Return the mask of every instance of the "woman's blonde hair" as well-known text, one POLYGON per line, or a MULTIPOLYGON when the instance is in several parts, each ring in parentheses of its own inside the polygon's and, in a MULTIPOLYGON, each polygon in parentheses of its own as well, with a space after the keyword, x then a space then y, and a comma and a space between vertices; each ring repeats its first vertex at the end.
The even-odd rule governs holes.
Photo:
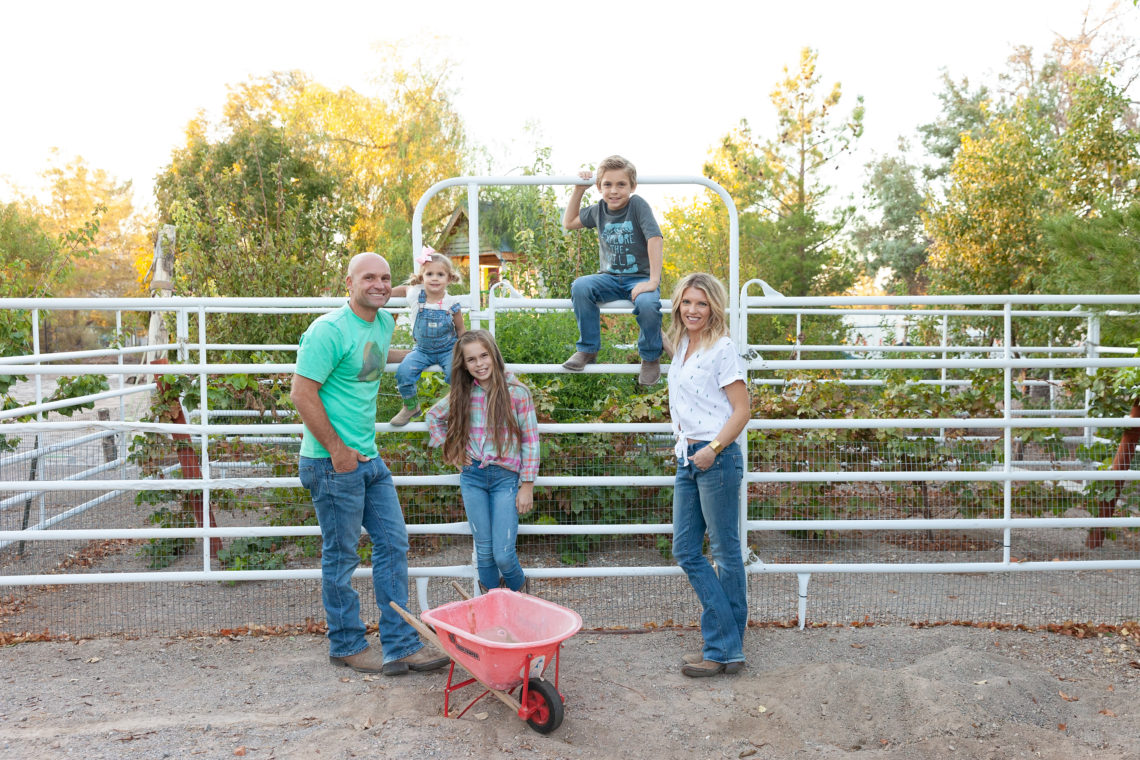
POLYGON ((419 266, 418 270, 412 272, 404 282, 405 285, 419 285, 423 283, 423 269, 430 264, 441 264, 447 271, 450 284, 458 283, 461 279, 459 274, 453 266, 450 257, 438 252, 434 252, 430 254, 430 260, 419 266))
POLYGON ((513 446, 521 445, 521 429, 512 405, 505 364, 493 336, 486 330, 476 329, 464 332, 458 339, 453 349, 447 430, 443 446, 443 459, 449 464, 462 468, 466 462, 466 451, 470 429, 470 416, 471 396, 475 380, 466 367, 463 347, 476 342, 481 343, 493 358, 491 376, 483 386, 486 393, 485 412, 487 433, 500 455, 513 446))
POLYGON ((728 326, 725 316, 728 300, 727 290, 721 281, 713 275, 701 272, 688 274, 679 281, 674 289, 671 301, 671 320, 669 338, 675 349, 679 347, 681 338, 686 332, 680 313, 682 296, 686 289, 691 288, 699 289, 705 294, 710 306, 709 318, 699 337, 697 348, 704 348, 715 344, 720 338, 728 335, 728 326))

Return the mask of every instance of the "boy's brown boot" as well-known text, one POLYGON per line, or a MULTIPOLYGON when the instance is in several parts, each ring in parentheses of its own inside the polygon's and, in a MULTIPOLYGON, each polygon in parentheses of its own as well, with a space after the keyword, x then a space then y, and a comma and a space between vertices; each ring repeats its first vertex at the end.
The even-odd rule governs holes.
POLYGON ((659 360, 651 360, 653 361, 642 360, 638 380, 639 385, 646 386, 651 386, 659 381, 661 373, 659 360))

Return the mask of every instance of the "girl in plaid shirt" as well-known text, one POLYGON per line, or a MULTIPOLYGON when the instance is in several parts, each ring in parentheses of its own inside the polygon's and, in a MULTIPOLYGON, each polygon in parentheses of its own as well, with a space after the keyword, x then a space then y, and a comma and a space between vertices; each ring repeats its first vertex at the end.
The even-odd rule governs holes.
POLYGON ((527 591, 527 582, 515 551, 519 515, 528 513, 533 508, 533 485, 539 466, 539 443, 534 405, 527 387, 507 371, 493 336, 485 330, 472 330, 461 334, 453 350, 450 392, 426 413, 432 448, 442 444, 444 461, 461 469, 460 487, 473 538, 480 585, 483 590, 504 586, 515 591, 527 591))

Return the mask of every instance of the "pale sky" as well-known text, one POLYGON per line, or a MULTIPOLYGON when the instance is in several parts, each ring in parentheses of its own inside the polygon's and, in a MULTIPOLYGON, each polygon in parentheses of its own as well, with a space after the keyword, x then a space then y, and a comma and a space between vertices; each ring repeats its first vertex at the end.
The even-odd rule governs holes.
MULTIPOLYGON (((437 45, 455 64, 456 105, 474 142, 490 150, 496 174, 531 160, 535 143, 552 146, 555 174, 569 174, 614 152, 632 158, 642 175, 698 175, 711 147, 745 117, 758 137, 771 137, 775 129, 768 94, 805 45, 817 49, 823 83, 843 82, 845 112, 862 93, 867 108, 861 151, 836 172, 837 184, 853 191, 861 183, 862 165, 876 153, 893 152, 898 138, 937 116, 940 70, 978 82, 1001 70, 1014 45, 1027 44, 1044 53, 1058 32, 1070 37, 1081 27, 1083 0, 960 0, 952 4, 897 0, 768 2, 719 0, 559 3, 429 0, 418 2, 257 2, 202 0, 194 3, 37 1, 5 7, 0 63, 5 79, 5 115, 0 121, 0 178, 35 191, 52 147, 136 184, 136 198, 149 200, 151 183, 184 139, 184 127, 199 109, 217 112, 229 85, 277 70, 300 69, 325 85, 375 92, 370 80, 380 68, 376 42, 437 38, 437 45)), ((1133 38, 1140 37, 1140 12, 1128 1, 1121 7, 1133 38)), ((640 188, 660 210, 664 197, 685 189, 656 190, 640 188)), ((1093 0, 1094 16, 1109 5, 1108 0, 1093 0)), ((0 201, 10 195, 0 180, 0 201)))

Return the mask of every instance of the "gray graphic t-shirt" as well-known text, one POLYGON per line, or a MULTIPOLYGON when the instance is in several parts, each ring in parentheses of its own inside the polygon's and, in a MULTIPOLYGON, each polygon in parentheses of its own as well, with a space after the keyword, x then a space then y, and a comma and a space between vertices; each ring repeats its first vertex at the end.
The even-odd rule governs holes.
POLYGON ((639 196, 633 194, 624 208, 616 212, 609 211, 604 200, 580 210, 579 218, 584 227, 598 229, 600 264, 600 272, 617 275, 639 275, 648 277, 650 273, 647 245, 648 239, 662 236, 648 203, 639 196))

